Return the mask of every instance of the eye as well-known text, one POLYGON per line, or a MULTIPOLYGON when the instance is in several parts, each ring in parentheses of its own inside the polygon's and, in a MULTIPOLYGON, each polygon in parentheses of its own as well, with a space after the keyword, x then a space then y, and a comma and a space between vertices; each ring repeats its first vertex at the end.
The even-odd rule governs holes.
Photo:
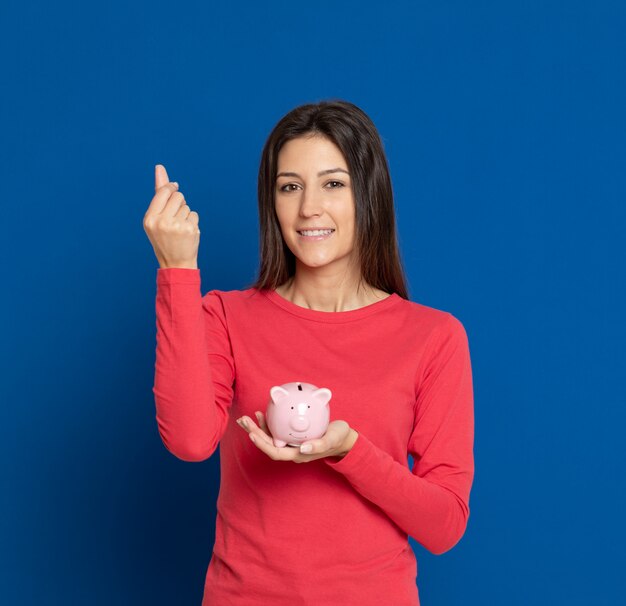
MULTIPOLYGON (((300 186, 290 183, 286 184, 279 188, 279 191, 286 193, 289 193, 295 190, 290 188, 296 188, 300 186)), ((326 185, 335 185, 329 189, 336 189, 344 187, 343 183, 339 181, 329 181, 326 185)))
POLYGON ((285 189, 292 186, 296 187, 296 185, 294 184, 287 184, 279 188, 280 191, 288 193, 293 191, 295 190, 289 189, 285 189))

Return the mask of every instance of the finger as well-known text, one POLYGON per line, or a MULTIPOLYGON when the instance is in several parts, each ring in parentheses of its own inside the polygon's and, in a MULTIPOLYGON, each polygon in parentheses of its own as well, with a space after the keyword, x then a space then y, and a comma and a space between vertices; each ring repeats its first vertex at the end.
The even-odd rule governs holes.
MULTIPOLYGON (((178 191, 178 183, 174 182, 168 182, 160 187, 156 192, 147 210, 146 215, 151 214, 156 215, 161 213, 166 206, 171 196, 178 191)), ((174 212, 176 212, 183 200, 183 198, 181 198, 174 212)))
POLYGON ((274 460, 301 462, 294 459, 298 455, 298 451, 294 448, 283 447, 281 448, 274 446, 272 439, 268 442, 259 438, 257 432, 250 432, 249 437, 257 447, 267 455, 274 460))
MULTIPOLYGON (((265 434, 269 434, 265 425, 260 419, 259 421, 258 411, 254 413, 256 417, 259 428, 259 431, 261 431, 265 434)), ((256 427, 253 420, 248 417, 244 417, 244 418, 249 420, 247 421, 254 427, 256 427)))
POLYGON ((164 166, 158 163, 155 167, 155 192, 161 187, 169 182, 168 174, 164 166))
POLYGON ((311 455, 309 454, 314 454, 318 452, 322 452, 325 450, 321 445, 320 447, 319 441, 309 441, 301 444, 299 449, 300 453, 306 454, 311 455))
POLYGON ((197 226, 197 233, 200 234, 200 230, 198 226, 199 224, 199 216, 197 212, 195 211, 191 211, 187 217, 186 219, 188 223, 191 223, 197 226))
POLYGON ((160 191, 165 190, 167 198, 164 197, 165 203, 160 214, 164 217, 175 217, 182 206, 186 205, 184 194, 176 189, 170 192, 173 183, 168 183, 154 196, 156 197, 160 196, 160 191))
POLYGON ((273 445, 273 441, 271 437, 266 434, 262 429, 258 428, 250 418, 246 416, 244 416, 237 420, 237 423, 245 430, 249 433, 254 433, 255 437, 269 444, 273 445))
POLYGON ((258 423, 262 430, 269 435, 271 433, 268 428, 266 422, 265 418, 262 412, 256 410, 255 414, 258 423))
POLYGON ((183 201, 180 207, 174 216, 181 219, 182 220, 186 220, 191 212, 191 210, 184 200, 183 201))

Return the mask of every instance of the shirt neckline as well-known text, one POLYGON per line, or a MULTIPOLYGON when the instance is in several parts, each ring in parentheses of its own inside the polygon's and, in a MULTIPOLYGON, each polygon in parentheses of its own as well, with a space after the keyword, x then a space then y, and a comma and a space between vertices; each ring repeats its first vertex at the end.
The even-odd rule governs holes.
POLYGON ((259 291, 270 300, 270 301, 291 314, 302 318, 320 322, 335 323, 347 322, 367 317, 389 308, 402 299, 395 291, 385 298, 357 309, 344 311, 331 312, 309 309, 296 304, 284 298, 274 290, 266 289, 259 291))

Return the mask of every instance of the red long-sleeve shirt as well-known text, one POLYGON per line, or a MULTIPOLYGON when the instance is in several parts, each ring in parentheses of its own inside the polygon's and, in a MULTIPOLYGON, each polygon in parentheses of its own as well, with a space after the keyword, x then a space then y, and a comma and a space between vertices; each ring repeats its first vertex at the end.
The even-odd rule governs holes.
POLYGON ((215 542, 205 581, 203 606, 371 605, 419 606, 416 559, 408 540, 409 535, 435 555, 451 549, 463 535, 469 518, 469 497, 474 474, 473 446, 474 426, 472 376, 467 335, 461 322, 449 313, 406 300, 396 294, 356 310, 329 313, 295 305, 274 291, 252 289, 201 293, 200 269, 167 268, 157 270, 156 320, 157 338, 154 391, 158 429, 166 449, 184 461, 204 461, 220 446, 221 483, 217 503, 215 542), (330 420, 343 419, 359 433, 352 449, 343 457, 327 457, 300 464, 270 459, 234 421, 244 414, 253 419, 255 410, 266 411, 271 386, 299 380, 331 389, 330 420), (411 470, 408 466, 408 453, 415 459, 411 470))

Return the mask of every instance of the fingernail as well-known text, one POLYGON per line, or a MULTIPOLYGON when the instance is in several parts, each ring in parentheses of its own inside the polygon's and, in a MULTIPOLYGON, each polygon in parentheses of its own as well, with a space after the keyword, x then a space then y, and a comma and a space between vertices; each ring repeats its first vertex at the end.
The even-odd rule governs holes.
POLYGON ((301 453, 310 453, 312 450, 312 445, 310 444, 303 444, 305 445, 301 445, 300 450, 301 453))
POLYGON ((242 423, 244 426, 244 427, 248 428, 248 424, 246 420, 244 419, 242 422, 242 423))

